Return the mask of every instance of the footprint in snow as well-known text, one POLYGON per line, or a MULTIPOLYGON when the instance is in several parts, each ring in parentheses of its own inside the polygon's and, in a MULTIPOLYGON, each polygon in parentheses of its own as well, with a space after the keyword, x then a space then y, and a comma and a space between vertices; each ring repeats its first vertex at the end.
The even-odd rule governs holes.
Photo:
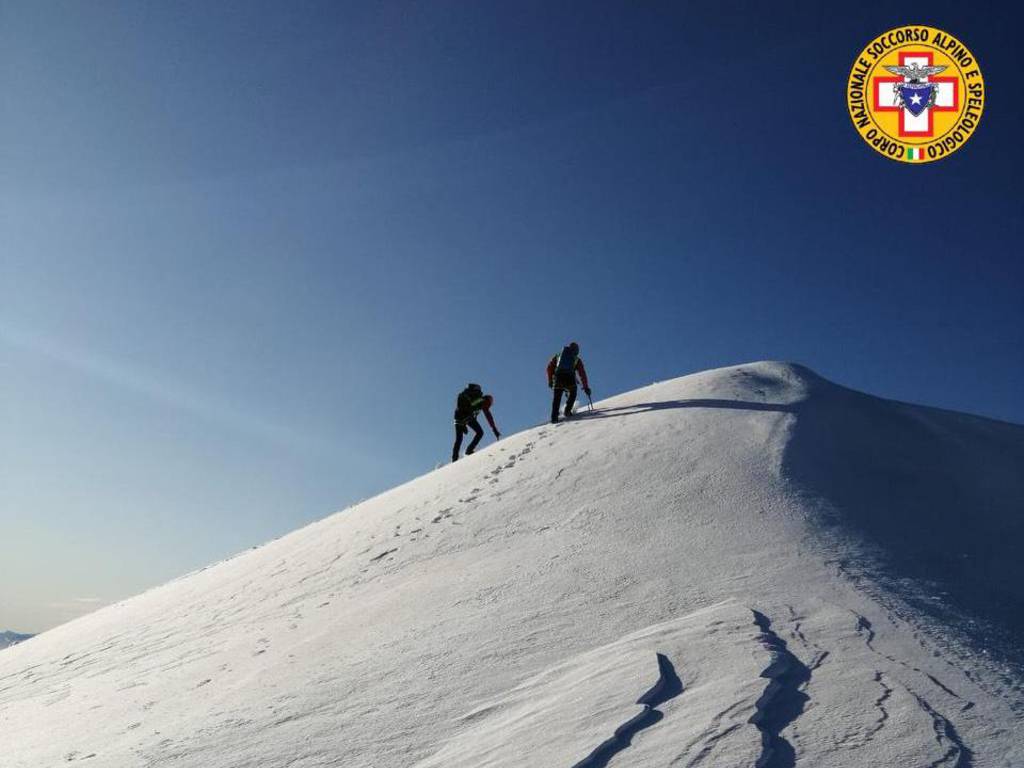
POLYGON ((375 556, 371 558, 370 562, 375 562, 379 561, 388 555, 398 551, 398 547, 386 550, 375 556))
POLYGON ((439 511, 438 515, 430 521, 435 524, 440 522, 444 519, 452 517, 451 512, 452 508, 448 507, 443 509, 439 511))

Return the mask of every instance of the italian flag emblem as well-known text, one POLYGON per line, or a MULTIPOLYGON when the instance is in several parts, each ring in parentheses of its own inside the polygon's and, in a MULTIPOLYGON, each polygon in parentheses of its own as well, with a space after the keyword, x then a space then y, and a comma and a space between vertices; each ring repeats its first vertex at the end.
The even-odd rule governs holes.
POLYGON ((923 148, 914 148, 908 147, 906 151, 907 153, 907 159, 911 161, 918 161, 924 158, 923 148))

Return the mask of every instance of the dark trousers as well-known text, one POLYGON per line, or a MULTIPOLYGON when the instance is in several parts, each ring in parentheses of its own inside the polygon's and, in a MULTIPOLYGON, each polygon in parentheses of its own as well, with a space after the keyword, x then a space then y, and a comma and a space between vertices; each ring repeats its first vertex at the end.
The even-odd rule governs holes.
POLYGON ((563 391, 567 392, 567 399, 565 405, 564 414, 566 418, 570 416, 577 397, 577 385, 574 377, 556 375, 553 391, 553 397, 551 415, 552 424, 558 421, 558 414, 563 391))
POLYGON ((463 436, 467 434, 471 427, 475 433, 474 437, 467 447, 466 451, 466 455, 472 454, 483 437, 484 431, 482 427, 475 416, 472 416, 461 422, 457 421, 455 424, 455 440, 452 453, 452 462, 456 461, 459 457, 463 436))

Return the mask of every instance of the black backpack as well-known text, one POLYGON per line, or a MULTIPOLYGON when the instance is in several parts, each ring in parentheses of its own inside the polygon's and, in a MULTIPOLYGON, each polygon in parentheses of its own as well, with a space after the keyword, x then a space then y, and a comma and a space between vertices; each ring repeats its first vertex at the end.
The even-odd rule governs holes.
POLYGON ((462 413, 471 413, 473 410, 473 402, 483 394, 482 389, 478 384, 470 384, 457 396, 456 411, 462 413))
POLYGON ((566 345, 558 357, 556 368, 556 374, 560 376, 574 376, 576 363, 578 359, 578 353, 574 353, 570 347, 566 345))

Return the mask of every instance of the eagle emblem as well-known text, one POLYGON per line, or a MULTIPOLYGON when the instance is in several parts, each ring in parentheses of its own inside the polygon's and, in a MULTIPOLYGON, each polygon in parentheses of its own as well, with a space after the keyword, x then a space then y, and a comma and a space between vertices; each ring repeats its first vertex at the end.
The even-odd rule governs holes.
POLYGON ((935 104, 938 91, 937 84, 929 82, 921 82, 926 78, 943 72, 948 67, 940 65, 920 65, 916 63, 908 65, 888 65, 884 67, 887 71, 906 79, 902 82, 893 83, 893 89, 898 107, 902 107, 916 117, 935 104))

